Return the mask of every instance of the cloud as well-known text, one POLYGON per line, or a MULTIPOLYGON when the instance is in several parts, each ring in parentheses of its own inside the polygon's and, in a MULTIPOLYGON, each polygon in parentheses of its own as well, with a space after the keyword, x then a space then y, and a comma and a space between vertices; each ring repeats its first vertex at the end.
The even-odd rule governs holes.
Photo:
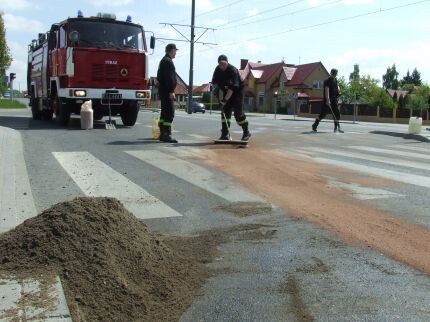
POLYGON ((43 24, 43 23, 37 20, 29 19, 25 17, 13 15, 11 14, 5 14, 3 18, 4 18, 4 20, 7 31, 13 31, 17 32, 30 33, 34 34, 36 30, 36 32, 42 32, 46 29, 43 24))
POLYGON ((248 10, 246 13, 248 17, 252 17, 257 15, 259 14, 259 10, 257 9, 251 9, 253 10, 248 10))
POLYGON ((93 5, 98 7, 103 6, 122 6, 130 4, 134 2, 136 0, 88 0, 89 3, 93 5))
POLYGON ((357 4, 357 5, 373 3, 375 1, 373 0, 344 0, 344 3, 348 5, 353 5, 357 4))
MULTIPOLYGON (((214 8, 213 4, 211 0, 198 0, 200 1, 196 1, 196 9, 199 11, 206 11, 214 9, 214 8)), ((191 9, 191 5, 189 0, 166 0, 166 2, 168 5, 177 6, 190 7, 191 9)))
POLYGON ((2 8, 0 9, 7 11, 12 11, 25 9, 30 7, 34 7, 34 4, 31 4, 29 1, 25 0, 6 0, 1 2, 3 3, 1 4, 2 8))
POLYGON ((328 58, 326 63, 328 68, 337 66, 341 74, 347 78, 352 71, 354 64, 359 64, 361 75, 369 75, 373 78, 380 80, 382 79, 382 75, 386 73, 387 68, 395 64, 400 78, 406 74, 407 70, 412 71, 415 67, 421 74, 422 80, 426 82, 430 81, 430 75, 428 71, 430 70, 430 62, 427 58, 428 52, 430 52, 430 44, 425 41, 420 43, 411 43, 404 46, 401 50, 390 48, 357 48, 328 58))
MULTIPOLYGON (((356 5, 369 4, 375 2, 375 0, 344 0, 342 3, 346 5, 356 5)), ((333 1, 329 0, 331 1, 325 0, 308 0, 309 5, 313 7, 316 6, 328 4, 328 3, 333 1)))

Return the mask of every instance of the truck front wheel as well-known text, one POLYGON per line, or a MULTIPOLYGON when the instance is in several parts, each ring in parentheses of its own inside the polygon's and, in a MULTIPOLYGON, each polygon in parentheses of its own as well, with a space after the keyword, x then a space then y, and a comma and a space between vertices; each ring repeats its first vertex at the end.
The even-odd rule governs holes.
POLYGON ((42 113, 40 109, 40 103, 39 98, 36 98, 32 97, 31 100, 31 106, 32 116, 33 120, 41 120, 42 118, 42 113))
POLYGON ((53 107, 55 115, 56 122, 61 125, 67 125, 70 119, 71 111, 70 107, 70 103, 65 99, 60 98, 56 95, 55 95, 52 100, 53 107))
POLYGON ((124 102, 124 104, 121 109, 120 114, 122 122, 124 126, 134 126, 136 122, 138 116, 139 110, 139 105, 137 101, 127 101, 129 102, 124 102))

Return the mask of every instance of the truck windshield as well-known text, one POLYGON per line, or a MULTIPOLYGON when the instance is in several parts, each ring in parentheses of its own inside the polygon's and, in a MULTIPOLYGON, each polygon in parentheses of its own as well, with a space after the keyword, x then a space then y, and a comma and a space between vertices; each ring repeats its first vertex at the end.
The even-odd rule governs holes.
POLYGON ((112 22, 86 21, 75 21, 70 23, 69 36, 69 41, 72 46, 79 47, 115 48, 120 49, 132 49, 144 51, 143 31, 141 27, 112 22))

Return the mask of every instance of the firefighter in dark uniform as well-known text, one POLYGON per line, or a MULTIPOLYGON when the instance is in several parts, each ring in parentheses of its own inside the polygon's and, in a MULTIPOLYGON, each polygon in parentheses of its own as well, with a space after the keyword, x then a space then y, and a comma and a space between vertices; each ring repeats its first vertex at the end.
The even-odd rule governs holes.
POLYGON ((214 86, 214 95, 218 96, 220 90, 223 92, 223 99, 221 103, 225 117, 221 116, 222 127, 220 140, 230 140, 228 128, 230 127, 232 111, 233 111, 236 122, 242 127, 243 131, 242 141, 247 141, 251 136, 248 127, 248 122, 244 113, 243 108, 244 84, 240 76, 237 68, 228 63, 228 58, 224 55, 220 55, 218 58, 218 64, 213 74, 212 83, 214 86))
POLYGON ((174 117, 174 107, 175 95, 174 91, 177 84, 175 67, 173 61, 176 55, 177 49, 175 44, 168 44, 165 49, 165 55, 161 60, 159 64, 157 74, 158 88, 161 105, 161 111, 159 124, 160 130, 160 141, 172 143, 177 143, 177 140, 171 137, 171 128, 174 117))
POLYGON ((338 105, 338 99, 340 95, 340 92, 336 77, 338 72, 337 69, 332 68, 329 78, 324 81, 323 86, 323 104, 322 109, 320 115, 316 119, 312 126, 312 131, 316 132, 320 121, 330 112, 333 116, 334 124, 334 132, 344 133, 340 128, 339 122, 340 118, 340 113, 338 105))

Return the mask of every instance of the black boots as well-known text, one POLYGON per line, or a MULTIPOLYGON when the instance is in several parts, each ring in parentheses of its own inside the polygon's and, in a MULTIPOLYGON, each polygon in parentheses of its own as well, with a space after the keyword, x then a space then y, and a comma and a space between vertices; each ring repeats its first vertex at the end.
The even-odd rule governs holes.
POLYGON ((340 125, 338 121, 335 121, 335 125, 334 130, 335 133, 344 133, 344 131, 340 129, 340 125))
POLYGON ((248 141, 250 139, 251 135, 251 133, 249 131, 248 127, 248 123, 246 123, 242 125, 243 131, 243 135, 241 140, 244 141, 248 141))
POLYGON ((318 119, 319 118, 315 119, 315 121, 312 125, 312 130, 315 132, 317 132, 317 128, 319 124, 320 120, 318 119))
POLYGON ((219 139, 220 140, 228 140, 232 139, 230 137, 228 128, 226 123, 224 122, 222 122, 222 126, 221 135, 219 139))
POLYGON ((179 142, 175 139, 171 137, 171 126, 160 125, 160 141, 170 143, 177 143, 179 142))

